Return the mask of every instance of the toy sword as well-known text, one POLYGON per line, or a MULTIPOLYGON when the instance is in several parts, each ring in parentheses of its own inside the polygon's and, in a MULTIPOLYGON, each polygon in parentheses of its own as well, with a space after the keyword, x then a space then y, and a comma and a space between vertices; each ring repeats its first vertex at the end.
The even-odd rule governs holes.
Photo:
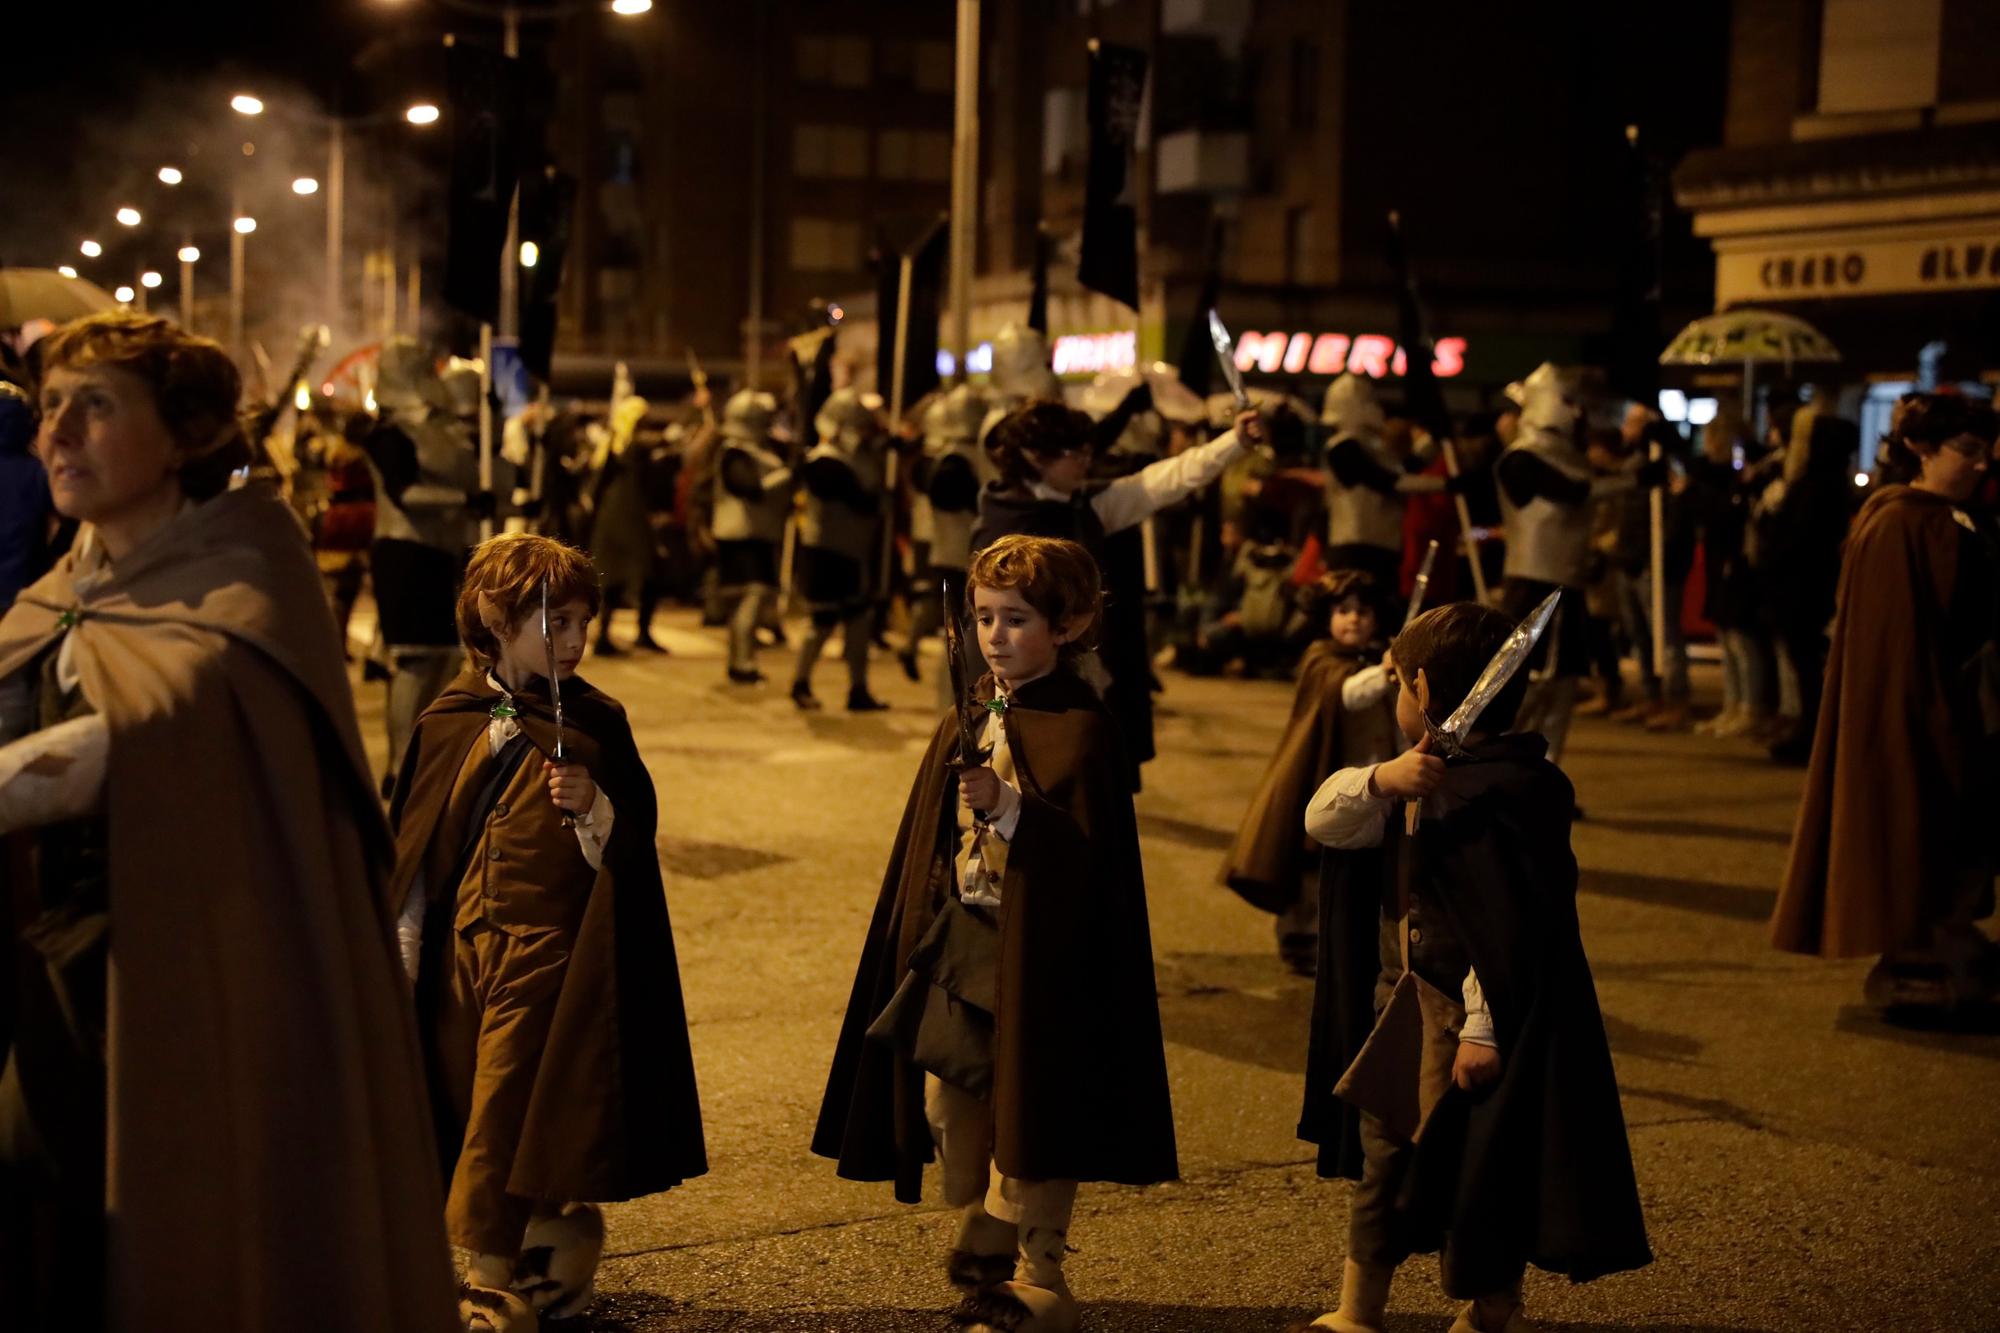
MULTIPOLYGON (((540 627, 546 655, 547 674, 555 721, 554 759, 559 765, 565 761, 565 724, 560 682, 560 669, 550 625, 549 582, 545 579, 542 590, 540 627)), ((564 827, 573 827, 575 822, 574 814, 565 811, 562 822, 564 827)))
POLYGON ((1222 369, 1231 389, 1239 413, 1250 409, 1251 404, 1244 386, 1241 371, 1237 365, 1232 337, 1214 309, 1210 308, 1207 316, 1210 335, 1222 369))
POLYGON ((1559 588, 1547 596, 1529 616, 1518 625, 1484 669, 1467 695, 1443 724, 1437 724, 1425 713, 1425 724, 1435 752, 1447 757, 1460 757, 1465 753, 1462 743, 1485 708, 1507 685, 1533 650, 1556 612, 1561 595, 1559 588))
POLYGON ((1403 627, 1407 627, 1422 611, 1440 542, 1432 538, 1429 543, 1414 582, 1412 596, 1406 615, 1403 627))
MULTIPOLYGON (((961 767, 975 767, 983 764, 991 753, 982 746, 978 732, 968 715, 966 706, 971 696, 965 678, 963 639, 959 618, 960 608, 953 606, 948 591, 941 594, 944 601, 942 623, 944 634, 944 650, 952 695, 952 704, 959 734, 961 767)), ((980 823, 985 823, 985 812, 974 811, 980 823)))

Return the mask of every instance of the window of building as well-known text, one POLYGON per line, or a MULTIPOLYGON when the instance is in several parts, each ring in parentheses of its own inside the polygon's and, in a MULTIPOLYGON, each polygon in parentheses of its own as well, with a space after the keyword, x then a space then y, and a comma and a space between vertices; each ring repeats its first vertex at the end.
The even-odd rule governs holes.
POLYGON ((1289 86, 1290 100, 1290 128, 1296 131, 1311 131, 1316 125, 1319 94, 1319 50, 1315 44, 1301 42, 1291 46, 1291 66, 1289 86))
POLYGON ((878 178, 889 180, 932 182, 949 181, 951 169, 951 135, 945 131, 895 129, 882 131, 877 137, 875 173, 878 178))
POLYGON ((873 80, 872 46, 866 37, 811 34, 800 34, 794 41, 795 71, 800 82, 828 85, 841 88, 867 88, 873 80))
POLYGON ((793 168, 796 175, 813 178, 860 179, 868 175, 869 144, 867 130, 856 126, 801 124, 793 128, 793 168))
POLYGON ((1084 111, 1084 89, 1058 86, 1047 90, 1044 97, 1043 174, 1051 176, 1060 175, 1071 160, 1080 160, 1084 152, 1087 130, 1084 111))
POLYGON ((790 261, 792 269, 803 272, 851 271, 859 267, 862 253, 862 230, 859 223, 832 219, 794 218, 790 225, 790 261))
POLYGON ((937 93, 950 93, 955 84, 955 48, 952 42, 938 41, 920 41, 913 44, 913 59, 912 82, 918 91, 937 93))
POLYGON ((1899 0, 1893 5, 1874 0, 1825 0, 1822 20, 1818 111, 1828 115, 1909 110, 1935 105, 1938 97, 1943 0, 1899 0))

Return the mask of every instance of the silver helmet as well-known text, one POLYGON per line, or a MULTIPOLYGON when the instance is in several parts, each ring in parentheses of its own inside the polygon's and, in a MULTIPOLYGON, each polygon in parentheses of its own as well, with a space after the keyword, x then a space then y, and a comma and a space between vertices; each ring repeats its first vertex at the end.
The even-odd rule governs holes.
POLYGON ((724 409, 721 433, 726 440, 760 445, 768 438, 777 407, 775 398, 768 392, 745 388, 731 396, 724 409))
POLYGON ((1061 384, 1051 368, 1049 345, 1041 332, 1031 327, 1009 323, 992 340, 992 384, 999 394, 1016 398, 1061 398, 1061 384))
POLYGON ((1385 424, 1385 414, 1375 395, 1372 381, 1348 371, 1337 377, 1324 393, 1319 423, 1331 429, 1334 438, 1379 436, 1385 424))
POLYGON ((922 424, 926 446, 941 450, 972 442, 978 438, 988 407, 985 395, 976 387, 962 384, 934 398, 924 413, 922 424))
POLYGON ((877 415, 858 390, 842 389, 833 393, 822 406, 815 418, 814 427, 822 443, 836 442, 849 451, 857 448, 879 432, 877 415))
POLYGON ((1505 395, 1520 407, 1520 425, 1524 429, 1566 436, 1573 430, 1582 413, 1583 401, 1582 386, 1574 372, 1564 370, 1549 362, 1543 362, 1524 380, 1508 385, 1505 395))

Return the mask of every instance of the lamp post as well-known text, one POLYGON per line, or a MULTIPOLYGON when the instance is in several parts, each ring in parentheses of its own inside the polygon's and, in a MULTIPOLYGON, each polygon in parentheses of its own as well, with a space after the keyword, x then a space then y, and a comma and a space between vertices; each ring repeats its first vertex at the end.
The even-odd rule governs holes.
POLYGON ((181 265, 180 284, 180 308, 182 328, 191 334, 194 330, 194 302, 195 264, 200 260, 200 250, 190 242, 182 246, 176 255, 181 265))
POLYGON ((971 283, 974 263, 978 182, 978 85, 981 0, 957 0, 957 46, 952 189, 951 193, 950 286, 953 341, 958 382, 965 383, 969 377, 971 283))
POLYGON ((257 223, 254 217, 239 214, 233 218, 230 240, 229 332, 231 352, 240 357, 243 349, 246 251, 247 237, 256 230, 257 223))

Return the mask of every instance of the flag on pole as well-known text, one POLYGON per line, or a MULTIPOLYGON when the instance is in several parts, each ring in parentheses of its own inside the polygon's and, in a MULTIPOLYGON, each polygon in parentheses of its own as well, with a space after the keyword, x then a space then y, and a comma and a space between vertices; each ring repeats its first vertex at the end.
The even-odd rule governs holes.
POLYGON ((1137 310, 1138 304, 1137 212, 1133 160, 1139 133, 1147 63, 1144 51, 1091 41, 1087 103, 1089 146, 1084 217, 1078 271, 1079 283, 1137 310))
POLYGON ((455 42, 447 52, 448 119, 452 131, 448 210, 448 243, 444 293, 447 302, 476 320, 497 325, 500 300, 500 267, 519 166, 519 136, 515 110, 519 105, 518 61, 476 45, 455 42))
POLYGON ((1197 299, 1189 315, 1178 365, 1181 382, 1199 397, 1206 398, 1211 391, 1215 366, 1215 350, 1208 326, 1207 313, 1220 305, 1221 265, 1224 225, 1221 218, 1214 218, 1211 223, 1206 263, 1197 299))
POLYGON ((904 341, 903 407, 907 408, 938 387, 939 324, 949 235, 940 214, 894 218, 881 225, 875 256, 877 287, 877 389, 886 400, 890 397, 895 365, 901 262, 906 255, 912 260, 909 325, 904 341))
POLYGON ((1049 331, 1048 305, 1049 291, 1049 267, 1051 240, 1045 224, 1037 221, 1034 242, 1031 296, 1027 325, 1047 338, 1049 331))
POLYGON ((557 303, 570 236, 577 188, 577 179, 549 165, 540 170, 527 172, 520 181, 519 234, 525 260, 528 245, 534 246, 534 264, 522 267, 519 296, 520 357, 527 371, 545 383, 549 381, 557 323, 557 303))

